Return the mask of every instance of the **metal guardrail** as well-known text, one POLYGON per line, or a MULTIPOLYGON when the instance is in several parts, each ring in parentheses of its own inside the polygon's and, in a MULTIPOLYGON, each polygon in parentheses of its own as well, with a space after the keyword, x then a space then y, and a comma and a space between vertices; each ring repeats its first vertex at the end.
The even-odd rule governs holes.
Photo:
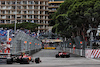
POLYGON ((85 40, 84 42, 80 36, 78 36, 73 39, 75 43, 74 45, 73 42, 71 39, 66 40, 68 41, 63 41, 63 42, 60 47, 61 47, 61 50, 71 53, 82 56, 85 56, 85 42, 84 44, 85 40), (84 43, 80 44, 81 40, 83 42, 84 43))

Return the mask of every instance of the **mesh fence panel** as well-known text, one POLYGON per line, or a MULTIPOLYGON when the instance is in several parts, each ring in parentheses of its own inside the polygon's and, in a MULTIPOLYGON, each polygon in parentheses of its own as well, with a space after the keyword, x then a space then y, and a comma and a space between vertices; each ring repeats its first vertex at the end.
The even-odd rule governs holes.
POLYGON ((41 45, 39 44, 42 44, 40 40, 39 42, 39 40, 34 38, 23 32, 18 32, 16 36, 13 38, 12 39, 11 44, 12 46, 11 53, 23 52, 32 50, 41 49, 41 45), (26 40, 26 44, 25 42, 26 40))

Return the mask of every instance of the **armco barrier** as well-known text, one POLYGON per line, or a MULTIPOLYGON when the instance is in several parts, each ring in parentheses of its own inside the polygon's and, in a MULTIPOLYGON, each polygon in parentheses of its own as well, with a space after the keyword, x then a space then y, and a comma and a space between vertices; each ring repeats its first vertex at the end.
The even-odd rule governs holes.
POLYGON ((67 48, 66 47, 66 52, 68 52, 74 54, 81 56, 85 56, 85 50, 79 49, 67 48))

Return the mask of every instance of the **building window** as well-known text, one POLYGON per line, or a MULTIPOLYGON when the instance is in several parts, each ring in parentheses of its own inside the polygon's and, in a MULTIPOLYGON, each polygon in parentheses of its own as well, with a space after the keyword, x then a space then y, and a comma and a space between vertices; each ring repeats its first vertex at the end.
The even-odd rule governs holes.
POLYGON ((10 11, 5 12, 8 14, 10 14, 10 11))
POLYGON ((43 2, 40 2, 40 4, 43 4, 43 2))
POLYGON ((32 11, 27 12, 30 14, 32 14, 32 11))
POLYGON ((26 18, 26 15, 23 15, 23 18, 26 18))
POLYGON ((45 11, 45 14, 48 14, 48 11, 45 11))
POLYGON ((28 22, 31 22, 33 20, 28 20, 28 22))
POLYGON ((43 23, 43 20, 40 20, 40 23, 43 23))
POLYGON ((10 1, 8 1, 7 4, 10 4, 10 1))
POLYGON ((26 6, 23 6, 24 9, 26 9, 26 6))
POLYGON ((40 9, 43 9, 43 6, 40 6, 40 9))
POLYGON ((29 9, 32 9, 32 6, 29 6, 29 9))
POLYGON ((29 1, 29 4, 33 4, 33 2, 31 1, 29 1))
POLYGON ((21 21, 24 22, 26 22, 26 20, 21 21))
POLYGON ((38 9, 38 6, 35 6, 34 9, 38 9))
POLYGON ((38 15, 35 15, 34 18, 38 18, 38 15))
POLYGON ((11 7, 10 6, 6 6, 7 9, 11 9, 11 7))
POLYGON ((21 2, 17 2, 17 4, 21 4, 21 2))
POLYGON ((18 22, 21 22, 21 20, 18 20, 18 22))
POLYGON ((15 21, 11 21, 11 23, 15 23, 15 21))
POLYGON ((15 9, 15 6, 12 6, 12 9, 15 9))
POLYGON ((21 6, 16 7, 19 9, 21 9, 21 6))
POLYGON ((21 11, 18 11, 18 14, 21 14, 21 11))
POLYGON ((43 11, 40 11, 40 14, 43 14, 43 11))
POLYGON ((12 14, 15 14, 17 12, 13 11, 12 10, 12 14))
POLYGON ((12 18, 15 18, 15 15, 12 15, 12 18))
POLYGON ((2 14, 5 14, 5 11, 1 11, 2 14))
POLYGON ((35 23, 38 23, 38 20, 34 20, 35 23))
POLYGON ((15 4, 14 0, 12 3, 13 4, 15 4))
POLYGON ((8 23, 10 23, 10 20, 5 21, 8 23))
POLYGON ((27 1, 23 1, 23 4, 27 4, 27 1))
POLYGON ((38 14, 38 11, 34 11, 34 14, 38 14))
POLYGON ((38 1, 35 1, 35 4, 38 4, 38 1))
POLYGON ((24 14, 26 14, 26 11, 24 11, 24 14))
POLYGON ((5 4, 5 1, 1 1, 1 4, 5 4))
POLYGON ((32 19, 32 15, 29 15, 29 19, 32 19))
POLYGON ((2 19, 0 23, 4 23, 4 19, 3 21, 2 19))

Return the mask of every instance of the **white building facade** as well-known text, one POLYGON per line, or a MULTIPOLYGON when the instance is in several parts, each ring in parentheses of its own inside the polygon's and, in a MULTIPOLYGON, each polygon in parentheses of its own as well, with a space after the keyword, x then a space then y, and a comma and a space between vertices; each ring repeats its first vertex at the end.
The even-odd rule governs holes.
POLYGON ((0 24, 8 24, 15 23, 15 21, 18 23, 27 22, 31 22, 39 24, 40 26, 37 28, 38 32, 45 31, 43 32, 47 31, 49 23, 47 22, 49 21, 48 16, 48 2, 50 1, 46 0, 0 0, 0 24))

